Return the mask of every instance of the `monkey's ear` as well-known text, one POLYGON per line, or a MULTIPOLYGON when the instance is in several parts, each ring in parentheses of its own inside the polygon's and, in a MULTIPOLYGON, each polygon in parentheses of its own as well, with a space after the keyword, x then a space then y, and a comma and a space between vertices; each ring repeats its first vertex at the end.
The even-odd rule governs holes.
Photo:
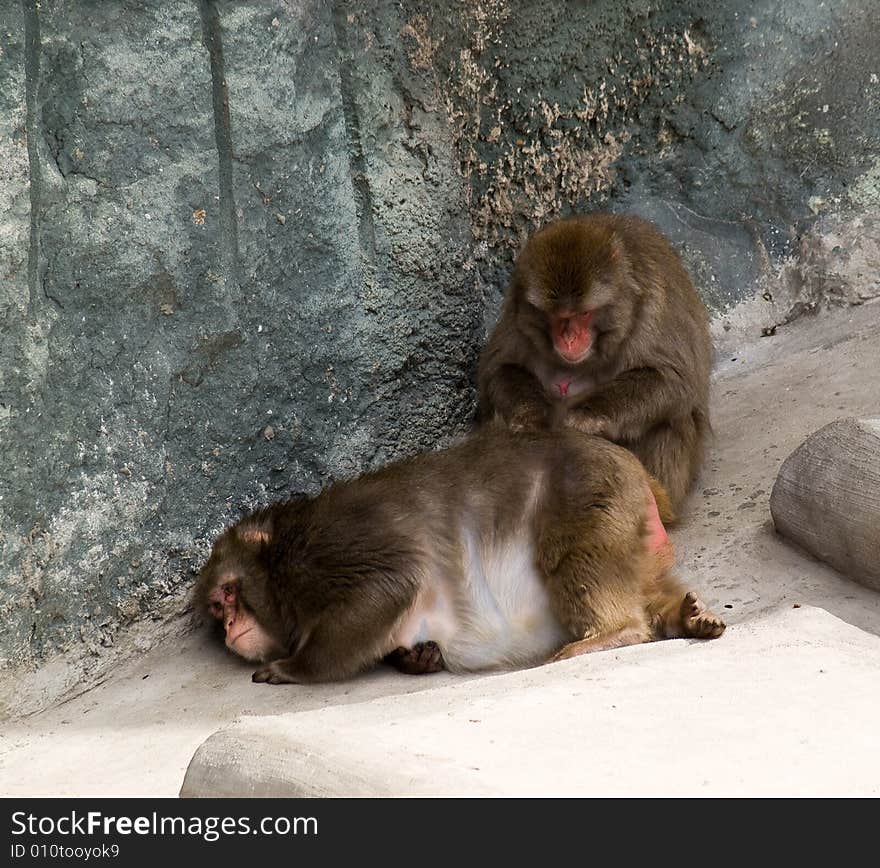
POLYGON ((252 517, 244 520, 239 524, 236 530, 236 534, 239 540, 247 545, 258 546, 266 544, 270 542, 272 529, 270 519, 262 517, 252 517))

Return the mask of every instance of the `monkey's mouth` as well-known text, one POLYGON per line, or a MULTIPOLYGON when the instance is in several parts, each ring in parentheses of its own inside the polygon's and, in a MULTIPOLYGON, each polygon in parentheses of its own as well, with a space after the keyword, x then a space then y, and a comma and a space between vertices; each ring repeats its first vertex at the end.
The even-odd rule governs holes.
POLYGON ((551 333, 554 347, 559 355, 570 364, 576 364, 585 359, 592 349, 593 335, 591 324, 595 312, 589 311, 581 314, 557 314, 551 318, 551 333))
POLYGON ((234 636, 227 634, 227 644, 231 646, 238 642, 241 638, 250 632, 253 628, 251 625, 250 627, 246 627, 235 635, 234 636))

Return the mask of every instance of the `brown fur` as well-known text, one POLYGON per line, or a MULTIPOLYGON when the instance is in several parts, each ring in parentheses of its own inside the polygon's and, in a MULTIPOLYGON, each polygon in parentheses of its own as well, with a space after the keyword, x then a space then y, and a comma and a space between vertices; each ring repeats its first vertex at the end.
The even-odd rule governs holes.
POLYGON ((480 411, 483 422, 496 418, 517 429, 565 425, 606 438, 631 450, 667 490, 673 508, 679 509, 701 465, 705 438, 709 429, 708 399, 711 350, 707 313, 680 260, 663 236, 650 224, 634 216, 595 214, 558 221, 542 229, 529 240, 517 261, 501 317, 482 354, 479 371, 480 411), (551 318, 560 312, 594 311, 592 350, 583 361, 570 365, 556 352, 550 331, 551 318), (564 398, 553 386, 554 378, 574 377, 573 394, 564 398))
MULTIPOLYGON (((569 430, 515 434, 500 426, 489 426, 458 446, 399 462, 360 478, 334 484, 314 499, 302 499, 262 509, 227 530, 216 542, 195 591, 196 603, 209 608, 219 588, 235 583, 242 610, 266 632, 268 646, 282 651, 264 656, 258 648, 249 657, 271 661, 254 675, 256 681, 285 682, 342 679, 394 654, 404 671, 434 671, 443 663, 432 636, 408 655, 394 640, 395 631, 432 579, 441 575, 457 595, 467 586, 467 544, 494 551, 527 540, 556 618, 563 628, 559 644, 615 635, 626 629, 632 641, 695 634, 680 616, 686 590, 671 576, 672 550, 668 542, 656 552, 646 542, 651 485, 659 506, 665 496, 634 457, 610 442, 569 430)), ((501 668, 540 663, 558 649, 557 645, 535 660, 512 656, 490 664, 501 668)), ((454 616, 466 622, 469 614, 459 603, 454 616)), ((590 649, 573 647, 564 656, 590 649)))

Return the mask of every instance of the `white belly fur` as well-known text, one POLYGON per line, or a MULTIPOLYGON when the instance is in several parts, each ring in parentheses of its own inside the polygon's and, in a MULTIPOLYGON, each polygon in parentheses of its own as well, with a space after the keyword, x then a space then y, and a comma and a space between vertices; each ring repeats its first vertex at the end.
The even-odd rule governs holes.
POLYGON ((515 668, 544 662, 570 639, 551 611, 549 597, 535 565, 534 547, 525 535, 513 536, 507 541, 481 542, 471 528, 463 527, 461 537, 462 573, 454 578, 433 573, 424 585, 415 604, 402 620, 394 635, 394 644, 407 648, 428 640, 437 642, 449 671, 468 671, 515 668))

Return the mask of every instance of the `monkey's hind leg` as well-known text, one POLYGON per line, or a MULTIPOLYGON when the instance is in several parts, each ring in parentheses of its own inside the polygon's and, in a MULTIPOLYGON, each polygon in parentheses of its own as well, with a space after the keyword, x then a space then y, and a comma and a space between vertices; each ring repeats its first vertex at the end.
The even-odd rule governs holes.
POLYGON ((644 512, 637 507, 649 494, 642 473, 621 478, 632 464, 623 466, 618 476, 609 475, 609 483, 602 479, 587 494, 587 503, 571 500, 560 502, 557 513, 540 525, 538 537, 538 567, 544 579, 554 614, 573 640, 551 659, 559 660, 582 654, 651 641, 653 636, 645 601, 645 587, 657 572, 662 556, 650 549, 658 543, 664 557, 669 547, 659 517, 655 521, 663 536, 655 541, 655 528, 646 526, 644 512))
POLYGON ((445 664, 439 647, 433 640, 422 643, 418 643, 411 648, 397 648, 385 657, 386 661, 404 674, 417 675, 435 673, 445 669, 445 664))
POLYGON ((585 654, 647 642, 651 638, 641 626, 629 626, 601 635, 589 637, 567 644, 551 658, 549 662, 556 662, 585 654))

